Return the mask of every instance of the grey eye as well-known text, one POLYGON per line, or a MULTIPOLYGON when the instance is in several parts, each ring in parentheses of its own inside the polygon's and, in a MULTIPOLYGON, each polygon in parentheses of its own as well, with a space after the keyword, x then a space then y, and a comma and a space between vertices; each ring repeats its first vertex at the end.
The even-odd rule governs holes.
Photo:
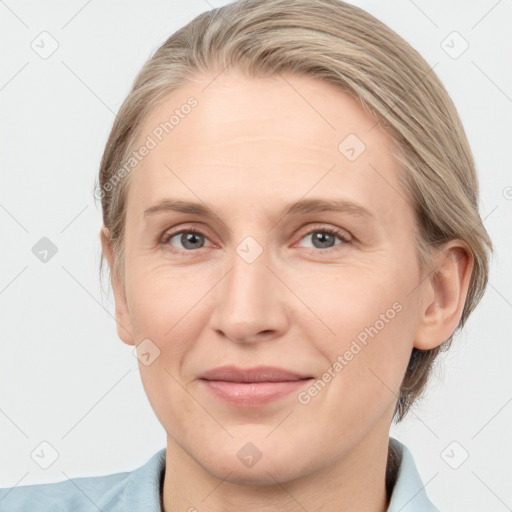
POLYGON ((171 243, 171 245, 175 245, 171 241, 179 236, 179 243, 181 243, 183 248, 191 250, 198 249, 203 247, 205 243, 205 236, 200 233, 192 231, 183 231, 172 236, 169 240, 171 243))
POLYGON ((328 248, 333 247, 335 243, 336 235, 325 231, 313 231, 310 235, 306 235, 312 237, 313 246, 316 248, 328 248))

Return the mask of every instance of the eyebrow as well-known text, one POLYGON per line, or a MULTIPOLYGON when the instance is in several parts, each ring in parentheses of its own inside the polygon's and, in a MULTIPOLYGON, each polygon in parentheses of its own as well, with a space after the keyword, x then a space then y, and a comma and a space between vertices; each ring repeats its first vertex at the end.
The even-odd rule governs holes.
MULTIPOLYGON (((352 201, 341 199, 302 199, 288 206, 282 216, 293 216, 297 215, 330 211, 345 213, 359 217, 365 217, 371 219, 376 220, 375 214, 363 206, 352 201)), ((187 214, 202 216, 209 218, 214 218, 218 217, 213 210, 204 204, 179 200, 165 199, 143 211, 143 215, 145 218, 156 213, 161 212, 174 211, 187 214)))

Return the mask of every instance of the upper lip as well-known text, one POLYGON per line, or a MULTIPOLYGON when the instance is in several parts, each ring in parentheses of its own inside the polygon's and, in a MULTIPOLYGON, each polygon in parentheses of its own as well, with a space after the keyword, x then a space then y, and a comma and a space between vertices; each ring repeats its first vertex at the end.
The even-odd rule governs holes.
POLYGON ((230 365, 214 368, 206 371, 201 374, 199 378, 206 380, 213 380, 237 382, 273 382, 294 381, 311 378, 311 376, 276 367, 266 366, 260 366, 249 368, 242 368, 230 365))

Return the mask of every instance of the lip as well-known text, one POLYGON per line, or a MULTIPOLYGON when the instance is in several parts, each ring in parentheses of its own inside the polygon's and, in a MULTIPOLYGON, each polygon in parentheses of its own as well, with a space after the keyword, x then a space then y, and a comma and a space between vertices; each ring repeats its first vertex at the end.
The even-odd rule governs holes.
POLYGON ((267 366, 260 366, 246 369, 233 366, 224 366, 209 370, 200 375, 199 379, 212 394, 222 400, 238 407, 256 407, 261 406, 283 397, 302 387, 311 380, 312 376, 295 372, 280 368, 267 366))
POLYGON ((249 368, 242 368, 232 365, 228 365, 208 370, 200 375, 200 379, 210 380, 249 383, 264 382, 280 382, 295 381, 312 377, 311 375, 303 374, 276 367, 266 366, 260 366, 249 368))

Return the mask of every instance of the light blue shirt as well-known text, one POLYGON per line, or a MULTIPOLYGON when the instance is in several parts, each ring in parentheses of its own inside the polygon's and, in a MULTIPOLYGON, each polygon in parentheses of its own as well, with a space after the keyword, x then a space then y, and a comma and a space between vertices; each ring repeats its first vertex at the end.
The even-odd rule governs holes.
MULTIPOLYGON (((132 471, 93 477, 82 477, 54 483, 29 485, 0 489, 0 512, 161 512, 160 501, 160 491, 165 470, 165 462, 166 448, 154 454, 143 466, 132 471)), ((407 447, 394 438, 389 438, 402 456, 401 462, 387 512, 440 512, 428 498, 411 453, 407 447)))

